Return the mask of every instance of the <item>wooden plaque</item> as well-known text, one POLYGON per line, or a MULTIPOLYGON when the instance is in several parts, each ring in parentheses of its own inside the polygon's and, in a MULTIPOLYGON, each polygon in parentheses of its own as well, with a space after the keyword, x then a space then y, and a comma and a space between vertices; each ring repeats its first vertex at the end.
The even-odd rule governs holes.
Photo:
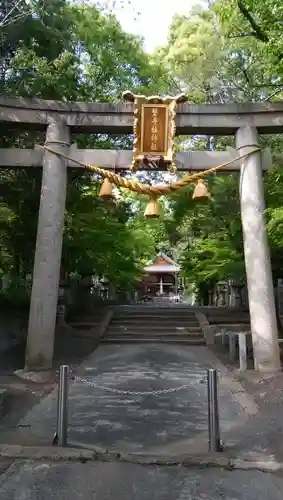
POLYGON ((164 104, 142 104, 141 109, 141 135, 139 155, 152 157, 157 156, 162 156, 167 160, 171 159, 170 151, 168 151, 168 146, 169 132, 168 128, 169 116, 169 112, 168 105, 164 104))
POLYGON ((125 91, 123 95, 126 100, 134 103, 134 125, 133 129, 134 135, 133 155, 132 170, 135 170, 139 164, 146 164, 142 162, 146 157, 150 160, 158 162, 161 158, 169 165, 174 166, 174 142, 176 127, 176 108, 178 103, 186 102, 187 98, 184 94, 174 97, 165 97, 153 96, 147 97, 143 95, 136 95, 129 91, 125 91))

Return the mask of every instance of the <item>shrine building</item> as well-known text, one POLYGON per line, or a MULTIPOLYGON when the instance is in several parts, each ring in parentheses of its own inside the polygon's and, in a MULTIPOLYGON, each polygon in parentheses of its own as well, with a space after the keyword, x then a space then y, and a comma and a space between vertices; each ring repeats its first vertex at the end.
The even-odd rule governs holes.
POLYGON ((148 263, 148 264, 144 269, 144 277, 141 283, 139 291, 140 295, 148 295, 154 297, 168 297, 171 295, 177 295, 180 282, 180 266, 173 260, 163 252, 159 252, 154 260, 148 263))

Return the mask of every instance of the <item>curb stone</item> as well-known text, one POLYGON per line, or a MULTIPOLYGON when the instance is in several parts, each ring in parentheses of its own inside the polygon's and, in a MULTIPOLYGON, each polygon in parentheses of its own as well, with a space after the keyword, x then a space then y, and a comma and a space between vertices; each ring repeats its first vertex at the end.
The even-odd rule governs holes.
POLYGON ((76 449, 68 447, 64 448, 63 447, 47 446, 30 446, 0 444, 0 457, 3 458, 18 459, 41 460, 55 460, 53 461, 73 460, 77 461, 84 460, 88 461, 95 460, 95 452, 91 450, 83 449, 76 449))
POLYGON ((100 461, 109 462, 118 461, 143 465, 162 465, 166 466, 181 465, 188 467, 215 468, 221 468, 229 470, 257 470, 263 472, 274 472, 283 471, 283 463, 273 460, 261 461, 253 461, 248 459, 242 458, 241 459, 229 457, 229 455, 224 453, 208 453, 200 455, 183 455, 172 457, 135 454, 124 454, 117 452, 109 452, 105 450, 90 448, 78 448, 73 444, 69 447, 41 446, 27 446, 2 444, 0 447, 0 457, 17 460, 21 459, 30 460, 73 461, 83 462, 92 461, 100 461))

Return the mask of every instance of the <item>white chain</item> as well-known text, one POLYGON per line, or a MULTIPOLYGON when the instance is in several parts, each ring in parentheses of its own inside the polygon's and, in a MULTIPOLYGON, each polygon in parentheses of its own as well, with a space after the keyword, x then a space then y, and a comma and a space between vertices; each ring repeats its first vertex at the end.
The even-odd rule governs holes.
POLYGON ((200 383, 204 383, 206 381, 202 378, 193 382, 176 387, 168 389, 141 392, 137 391, 129 391, 117 389, 98 384, 77 376, 72 377, 76 382, 80 382, 85 384, 91 387, 97 388, 101 390, 126 396, 158 396, 162 394, 167 394, 177 392, 187 388, 191 387, 200 383))

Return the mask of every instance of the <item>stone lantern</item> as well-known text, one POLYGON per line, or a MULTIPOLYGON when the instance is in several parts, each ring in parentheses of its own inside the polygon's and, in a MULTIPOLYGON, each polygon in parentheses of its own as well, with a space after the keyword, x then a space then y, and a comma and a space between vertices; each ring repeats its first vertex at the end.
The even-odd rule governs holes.
POLYGON ((230 307, 236 308, 240 308, 243 306, 242 295, 242 290, 244 286, 240 281, 232 280, 230 280, 229 284, 230 292, 229 303, 230 307))
POLYGON ((227 305, 227 288, 228 290, 227 283, 223 281, 222 282, 218 282, 217 287, 217 306, 218 306, 222 307, 227 305))

